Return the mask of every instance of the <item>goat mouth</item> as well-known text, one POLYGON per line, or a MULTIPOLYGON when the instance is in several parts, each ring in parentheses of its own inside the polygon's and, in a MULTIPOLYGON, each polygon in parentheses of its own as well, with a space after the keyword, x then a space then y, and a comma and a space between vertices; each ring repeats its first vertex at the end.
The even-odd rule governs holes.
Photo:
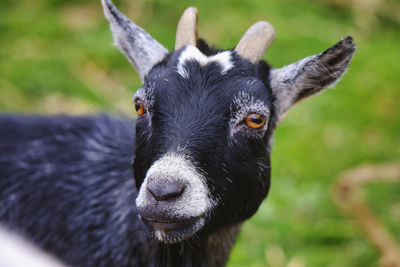
POLYGON ((186 227, 194 223, 198 220, 198 217, 193 218, 185 220, 169 220, 151 219, 145 218, 143 217, 145 223, 149 226, 155 230, 167 232, 170 231, 178 231, 181 229, 188 228, 186 227))
POLYGON ((158 219, 148 218, 141 216, 145 225, 151 229, 154 233, 155 238, 164 243, 175 243, 183 240, 190 237, 194 234, 201 229, 204 224, 205 220, 204 216, 200 216, 187 219, 158 219))

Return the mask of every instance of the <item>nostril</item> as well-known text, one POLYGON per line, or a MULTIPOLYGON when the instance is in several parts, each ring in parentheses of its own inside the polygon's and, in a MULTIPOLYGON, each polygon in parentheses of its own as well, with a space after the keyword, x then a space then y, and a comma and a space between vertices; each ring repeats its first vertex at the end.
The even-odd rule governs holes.
POLYGON ((169 184, 155 183, 150 183, 147 185, 147 189, 157 201, 163 201, 178 197, 181 195, 184 189, 184 186, 180 184, 174 183, 169 184))

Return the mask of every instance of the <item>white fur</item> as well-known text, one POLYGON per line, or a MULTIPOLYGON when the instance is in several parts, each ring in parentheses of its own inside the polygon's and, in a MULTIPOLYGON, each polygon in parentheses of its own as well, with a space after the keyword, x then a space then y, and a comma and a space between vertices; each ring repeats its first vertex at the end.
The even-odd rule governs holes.
MULTIPOLYGON (((166 243, 172 243, 180 241, 182 238, 182 234, 176 234, 166 233, 162 231, 158 230, 156 230, 154 234, 154 235, 157 239, 166 243)), ((184 234, 186 238, 190 236, 193 236, 197 231, 199 229, 205 224, 205 219, 203 218, 201 218, 197 221, 196 221, 189 231, 191 233, 187 234, 184 234)))
POLYGON ((139 191, 136 203, 138 207, 151 208, 155 203, 147 189, 147 185, 150 179, 155 179, 160 183, 177 183, 185 185, 185 188, 180 198, 173 202, 167 208, 170 215, 178 218, 187 219, 204 215, 207 212, 214 206, 213 200, 209 198, 209 193, 205 181, 205 177, 197 171, 195 167, 188 158, 176 153, 168 153, 156 161, 149 169, 139 191))
POLYGON ((147 86, 144 86, 138 89, 136 93, 135 93, 133 97, 133 101, 135 101, 135 99, 139 99, 144 102, 147 109, 152 109, 155 100, 154 97, 155 86, 153 82, 149 82, 148 84, 147 82, 147 86))
POLYGON ((271 86, 274 93, 277 99, 277 115, 279 122, 285 117, 286 113, 291 107, 293 104, 294 99, 299 93, 304 86, 302 82, 298 82, 299 79, 295 79, 294 77, 303 71, 305 65, 312 60, 315 60, 316 56, 312 56, 300 60, 294 63, 283 67, 278 69, 271 69, 271 86))
POLYGON ((239 125, 249 114, 254 113, 259 114, 265 117, 266 121, 264 125, 257 131, 262 133, 266 130, 268 123, 270 113, 269 111, 269 107, 262 101, 253 97, 253 96, 248 93, 242 90, 239 94, 234 97, 233 102, 231 108, 231 118, 229 124, 230 124, 231 134, 232 135, 240 129, 239 125))
POLYGON ((191 45, 187 45, 181 54, 179 58, 177 67, 177 71, 181 76, 185 78, 190 78, 185 67, 186 62, 190 61, 194 61, 198 62, 200 66, 205 66, 210 63, 214 62, 218 63, 221 67, 221 74, 226 74, 234 65, 231 59, 231 51, 227 51, 221 52, 215 55, 208 57, 202 53, 199 49, 191 45))

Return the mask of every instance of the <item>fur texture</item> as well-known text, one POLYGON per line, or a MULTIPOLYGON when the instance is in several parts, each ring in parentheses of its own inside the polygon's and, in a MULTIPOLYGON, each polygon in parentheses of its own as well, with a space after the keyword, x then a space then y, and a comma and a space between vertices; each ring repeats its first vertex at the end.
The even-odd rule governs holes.
POLYGON ((196 47, 187 46, 169 53, 151 37, 121 14, 109 0, 102 0, 106 16, 110 21, 116 43, 142 77, 143 85, 134 96, 134 102, 144 110, 136 121, 102 115, 82 117, 59 116, 49 117, 13 115, 0 115, 0 222, 18 232, 71 266, 224 266, 242 222, 251 217, 268 194, 270 183, 270 155, 274 129, 290 107, 299 100, 319 92, 335 83, 344 73, 356 48, 350 36, 324 52, 280 69, 273 69, 265 62, 252 63, 231 50, 222 52, 210 47, 201 39, 196 47), (265 123, 256 128, 246 124, 246 118, 253 114, 263 116, 265 123), (163 195, 162 199, 155 196, 154 190, 163 195))
POLYGON ((126 119, 117 119, 105 116, 89 117, 77 117, 61 116, 49 117, 0 115, 0 148, 2 152, 0 158, 0 219, 10 228, 19 232, 44 249, 53 253, 70 266, 138 266, 147 263, 149 255, 148 243, 137 218, 134 200, 137 193, 131 170, 134 146, 134 122, 126 119))
POLYGON ((168 52, 166 48, 165 48, 155 40, 146 32, 135 24, 118 11, 109 0, 102 0, 102 4, 104 8, 104 13, 106 17, 110 22, 111 29, 115 40, 115 45, 119 47, 122 53, 126 56, 128 60, 135 68, 138 72, 143 82, 145 77, 154 65, 163 59, 168 52))

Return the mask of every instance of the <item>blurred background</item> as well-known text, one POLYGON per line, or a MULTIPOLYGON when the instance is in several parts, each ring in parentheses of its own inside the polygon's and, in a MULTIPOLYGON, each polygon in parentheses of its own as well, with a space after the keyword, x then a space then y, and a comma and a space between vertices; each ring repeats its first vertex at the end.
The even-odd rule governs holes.
MULTIPOLYGON (((199 32, 201 37, 221 48, 233 48, 247 28, 258 20, 268 20, 276 29, 277 39, 264 57, 273 66, 280 67, 310 55, 321 52, 347 35, 353 36, 358 49, 347 73, 334 89, 302 102, 293 108, 276 132, 272 160, 272 187, 268 197, 254 217, 245 223, 233 252, 228 266, 288 266, 292 267, 315 266, 379 266, 379 250, 369 243, 351 213, 342 212, 332 201, 332 189, 340 172, 361 164, 400 163, 400 0, 283 0, 231 1, 114 0, 119 9, 169 49, 174 47, 176 24, 184 9, 192 4, 199 9, 199 32)), ((80 114, 104 112, 133 116, 132 95, 141 84, 138 76, 120 52, 113 45, 108 23, 103 16, 100 1, 90 0, 0 0, 0 112, 55 114, 61 113, 80 114)), ((395 183, 371 183, 359 192, 395 241, 400 242, 400 185, 395 183)))

